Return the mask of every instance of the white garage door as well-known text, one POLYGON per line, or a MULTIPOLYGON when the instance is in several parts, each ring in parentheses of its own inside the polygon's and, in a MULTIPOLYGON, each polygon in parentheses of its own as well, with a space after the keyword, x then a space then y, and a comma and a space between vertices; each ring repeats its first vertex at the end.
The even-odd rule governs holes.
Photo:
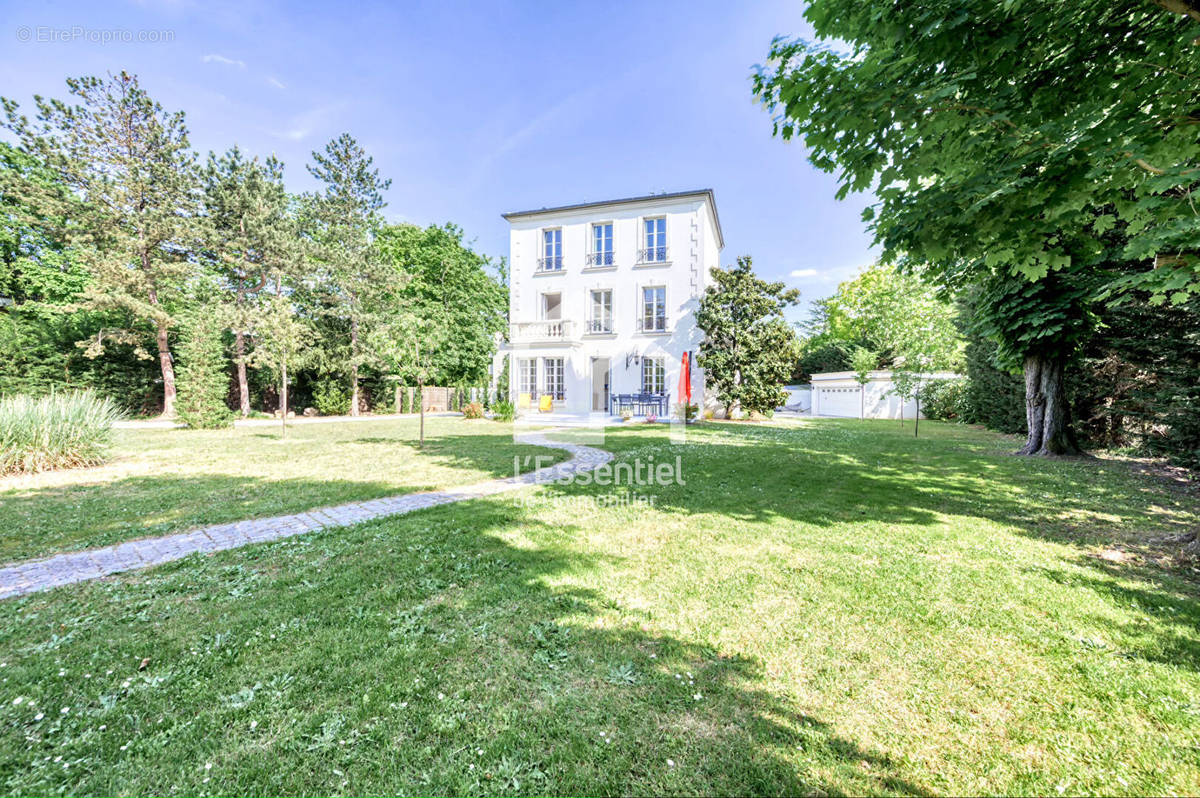
POLYGON ((847 417, 859 418, 860 414, 860 389, 856 386, 841 388, 820 388, 819 413, 824 416, 847 417))

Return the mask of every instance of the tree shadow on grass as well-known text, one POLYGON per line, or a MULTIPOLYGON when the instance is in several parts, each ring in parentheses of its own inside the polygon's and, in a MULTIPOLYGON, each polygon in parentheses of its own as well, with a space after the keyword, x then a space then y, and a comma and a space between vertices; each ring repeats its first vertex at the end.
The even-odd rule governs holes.
POLYGON ((319 507, 434 489, 433 485, 326 479, 284 481, 225 475, 190 476, 185 475, 128 477, 99 483, 33 489, 4 497, 0 512, 0 563, 180 532, 195 527, 299 512, 319 507))
POLYGON ((51 731, 10 722, 0 727, 0 766, 8 792, 130 792, 561 794, 673 794, 928 793, 885 755, 862 747, 766 687, 762 663, 743 655, 724 656, 701 642, 651 631, 609 594, 582 585, 605 560, 570 545, 578 527, 543 524, 516 503, 488 501, 460 505, 173 563, 161 568, 0 604, 0 649, 8 651, 7 685, 46 706, 71 706, 51 731), (50 679, 51 671, 114 668, 111 678, 50 679), (70 770, 35 765, 50 751, 77 763, 70 770), (532 545, 517 530, 560 543, 532 545), (135 671, 142 651, 153 655, 146 672, 135 671))
MULTIPOLYGON (((412 479, 366 480, 328 478, 286 479, 217 474, 194 475, 174 474, 124 477, 105 481, 24 489, 0 497, 0 564, 184 531, 196 527, 286 514, 378 498, 446 489, 444 485, 412 479)), ((564 451, 513 443, 509 434, 455 435, 430 440, 422 450, 411 440, 384 437, 337 441, 341 445, 407 447, 436 467, 479 472, 457 483, 512 477, 515 467, 521 473, 568 458, 564 451)), ((255 435, 278 440, 278 435, 255 435)))
MULTIPOLYGON (((1041 574, 1056 581, 1093 590, 1114 606, 1132 607, 1146 618, 1149 631, 1130 650, 1136 656, 1200 671, 1200 586, 1191 570, 1165 566, 1156 539, 1193 528, 1195 515, 1178 496, 1118 463, 1099 460, 1051 460, 1013 457, 1004 449, 966 438, 959 429, 934 429, 926 439, 891 434, 876 426, 857 435, 847 435, 845 428, 794 428, 723 425, 713 433, 694 436, 691 443, 671 444, 666 436, 621 429, 609 433, 605 446, 616 453, 617 462, 653 457, 660 463, 680 458, 685 483, 639 487, 633 490, 654 496, 657 510, 687 516, 703 514, 749 523, 784 521, 819 527, 839 525, 909 525, 930 528, 929 542, 908 546, 903 556, 913 557, 923 546, 936 546, 945 528, 982 518, 1029 537, 1075 547, 1079 554, 1068 561, 1049 561, 1041 574), (1113 547, 1134 556, 1108 560, 1095 555, 1097 550, 1113 547)), ((888 552, 890 540, 850 540, 849 546, 888 552)), ((594 494, 602 488, 574 486, 554 487, 563 494, 594 494)))

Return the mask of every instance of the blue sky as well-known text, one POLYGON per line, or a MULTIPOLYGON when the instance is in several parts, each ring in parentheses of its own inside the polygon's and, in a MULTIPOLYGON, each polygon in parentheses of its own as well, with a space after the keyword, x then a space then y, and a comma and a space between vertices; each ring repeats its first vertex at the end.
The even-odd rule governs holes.
POLYGON ((486 254, 507 255, 505 211, 657 192, 709 187, 715 189, 726 241, 722 264, 750 253, 760 274, 801 288, 804 303, 827 294, 874 256, 859 216, 866 199, 834 200, 835 180, 806 164, 802 144, 772 138, 769 115, 751 98, 749 77, 776 33, 807 34, 800 2, 659 2, 625 3, 416 2, 391 4, 147 1, 134 3, 58 2, 0 5, 0 71, 6 76, 1 91, 28 108, 32 95, 65 96, 64 77, 128 69, 165 108, 186 111, 193 145, 201 153, 237 144, 251 153, 278 155, 285 163, 288 186, 296 192, 314 187, 305 167, 311 152, 345 130, 360 139, 391 183, 387 216, 422 224, 454 221, 486 254), (99 38, 111 30, 170 32, 167 42, 105 42, 99 38))

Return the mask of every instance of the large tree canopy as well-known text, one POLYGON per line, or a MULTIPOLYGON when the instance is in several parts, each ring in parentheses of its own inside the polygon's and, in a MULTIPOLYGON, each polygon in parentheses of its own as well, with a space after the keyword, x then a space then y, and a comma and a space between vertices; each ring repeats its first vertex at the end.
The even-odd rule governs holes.
POLYGON ((887 259, 912 267, 919 264, 946 288, 983 284, 992 301, 979 304, 1003 348, 1023 358, 1027 384, 1028 453, 1076 452, 1065 396, 1064 370, 1088 326, 1090 301, 1133 283, 1179 303, 1200 287, 1200 219, 1190 193, 1200 182, 1200 80, 1196 69, 1200 14, 1192 0, 1088 0, 1070 6, 1031 0, 947 0, 918 4, 845 0, 815 0, 804 13, 826 45, 777 38, 771 49, 771 62, 754 76, 754 92, 774 111, 777 134, 803 137, 815 166, 839 173, 841 192, 874 190, 879 200, 865 215, 887 259), (1108 265, 1121 260, 1140 263, 1139 269, 1108 270, 1108 265), (1052 319, 1062 329, 1051 335, 1043 319, 1052 319))
POLYGON ((877 263, 870 266, 850 280, 842 282, 832 296, 812 302, 813 317, 805 326, 807 335, 803 343, 806 353, 820 353, 829 344, 837 345, 845 354, 853 351, 854 347, 862 347, 878 354, 879 366, 887 366, 901 359, 911 362, 923 362, 933 369, 959 370, 963 364, 963 341, 955 322, 956 313, 952 304, 938 297, 935 289, 916 275, 902 273, 892 266, 877 263))
POLYGON ((696 314, 696 321, 705 336, 700 346, 698 364, 705 370, 707 384, 713 387, 728 417, 736 406, 748 412, 769 412, 785 403, 786 393, 781 386, 789 376, 799 354, 798 342, 794 331, 783 317, 783 309, 798 302, 799 292, 779 282, 767 282, 755 275, 750 256, 740 256, 735 266, 727 269, 712 268, 713 284, 706 289, 696 314))
MULTIPOLYGON (((57 220, 61 237, 72 247, 74 256, 91 274, 83 295, 93 308, 117 310, 154 325, 163 387, 163 415, 173 416, 176 388, 167 332, 173 323, 172 306, 191 269, 188 258, 196 239, 197 183, 194 156, 189 147, 183 112, 166 112, 141 89, 136 77, 123 72, 104 79, 93 77, 68 79, 67 86, 78 105, 35 97, 37 117, 32 123, 9 98, 0 99, 6 118, 4 124, 18 139, 20 152, 38 162, 54 180, 30 179, 30 171, 4 169, 4 192, 24 197, 41 220, 57 220)), ((129 340, 135 333, 125 330, 116 337, 129 340)))
POLYGON ((1200 6, 1192 0, 1083 0, 1069 5, 1039 0, 947 0, 916 4, 846 0, 817 0, 804 13, 822 40, 844 42, 847 49, 778 38, 771 48, 771 63, 754 77, 755 93, 777 112, 775 128, 782 137, 803 136, 816 166, 840 173, 841 193, 874 189, 881 202, 868 212, 887 259, 910 258, 940 265, 950 276, 984 267, 1039 278, 1078 259, 1096 259, 1105 253, 1094 235, 1120 225, 1129 233, 1122 257, 1146 263, 1139 280, 1153 290, 1179 300, 1200 287, 1200 220, 1192 191, 1200 182, 1200 6))
POLYGON ((384 258, 410 278, 401 295, 412 311, 422 319, 433 320, 445 328, 436 350, 428 353, 432 363, 430 379, 446 384, 480 384, 486 381, 489 366, 496 347, 495 336, 505 330, 508 298, 503 269, 493 275, 491 259, 472 250, 463 240, 463 230, 451 224, 422 228, 408 223, 384 227, 376 239, 384 258))

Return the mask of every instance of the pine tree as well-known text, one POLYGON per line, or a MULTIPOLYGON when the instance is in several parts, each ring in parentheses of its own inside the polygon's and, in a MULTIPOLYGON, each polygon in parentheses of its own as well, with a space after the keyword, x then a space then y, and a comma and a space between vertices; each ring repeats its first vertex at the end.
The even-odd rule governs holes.
MULTIPOLYGON (((41 218, 63 220, 62 233, 77 260, 91 275, 83 299, 91 308, 126 312, 133 320, 153 326, 163 386, 163 416, 175 416, 176 381, 169 343, 173 302, 191 268, 187 257, 194 246, 197 202, 195 158, 189 147, 183 112, 168 113, 140 88, 136 77, 123 72, 105 79, 90 77, 66 80, 69 92, 81 105, 36 97, 37 123, 20 114, 16 103, 4 97, 5 126, 17 136, 20 150, 40 162, 72 196, 37 181, 24 181, 0 188, 26 196, 41 218)), ((107 335, 117 340, 131 341, 136 336, 132 330, 112 330, 107 335)), ((103 352, 102 337, 89 348, 90 355, 103 352)), ((5 179, 20 179, 22 173, 9 171, 5 179)))
POLYGON ((368 344, 370 328, 381 310, 380 299, 388 300, 400 273, 381 258, 373 237, 382 223, 380 212, 385 205, 382 194, 390 185, 390 180, 381 179, 372 159, 348 133, 326 144, 324 152, 313 152, 314 164, 308 166, 309 173, 325 185, 320 194, 306 196, 305 213, 309 237, 314 256, 319 265, 324 293, 323 302, 329 314, 344 324, 348 335, 347 357, 338 366, 348 368, 351 386, 351 416, 359 415, 360 395, 359 375, 361 367, 379 360, 368 344))
POLYGON ((228 380, 228 364, 225 357, 222 336, 226 324, 216 302, 198 302, 183 318, 183 334, 178 348, 179 354, 178 394, 177 414, 180 421, 192 428, 205 429, 223 428, 232 425, 232 415, 226 403, 228 380))
POLYGON ((233 349, 241 416, 248 416, 250 409, 250 395, 247 374, 247 332, 253 325, 259 296, 271 279, 296 270, 302 263, 298 248, 296 223, 289 211, 289 198, 283 184, 283 164, 273 157, 261 162, 256 158, 246 159, 236 146, 220 157, 210 152, 203 174, 206 252, 222 281, 231 309, 229 318, 234 337, 233 349))

